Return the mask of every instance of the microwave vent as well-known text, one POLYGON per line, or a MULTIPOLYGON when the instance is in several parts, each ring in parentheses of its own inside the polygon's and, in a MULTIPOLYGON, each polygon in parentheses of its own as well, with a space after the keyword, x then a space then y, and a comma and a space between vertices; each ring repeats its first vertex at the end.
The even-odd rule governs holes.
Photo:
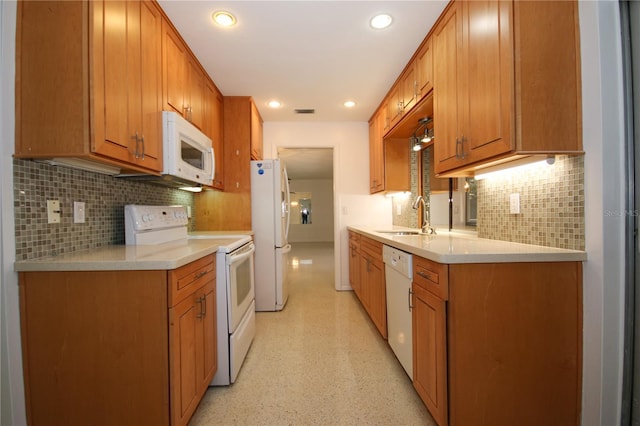
POLYGON ((298 108, 294 110, 296 114, 315 114, 315 109, 311 108, 298 108))

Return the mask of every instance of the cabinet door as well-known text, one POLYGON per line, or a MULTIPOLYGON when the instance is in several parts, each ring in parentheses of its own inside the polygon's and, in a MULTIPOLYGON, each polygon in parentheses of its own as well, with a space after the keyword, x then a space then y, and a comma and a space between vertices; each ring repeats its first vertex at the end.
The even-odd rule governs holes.
POLYGON ((380 113, 376 113, 369 123, 369 131, 370 181, 370 193, 375 193, 384 190, 384 160, 383 143, 381 127, 380 113))
POLYGON ((201 361, 197 365, 197 375, 199 394, 204 393, 208 387, 217 369, 217 351, 216 328, 216 310, 215 287, 215 280, 211 279, 205 286, 198 296, 198 303, 201 313, 196 324, 197 330, 197 341, 196 350, 201 361))
POLYGON ((152 3, 133 1, 127 2, 111 1, 94 4, 94 21, 101 16, 105 25, 95 25, 94 50, 95 67, 94 82, 96 105, 104 104, 104 108, 96 110, 94 152, 154 170, 161 170, 160 111, 160 42, 159 35, 160 13, 152 3))
POLYGON ((360 258, 360 272, 359 274, 361 279, 360 292, 359 298, 367 313, 371 312, 370 311, 371 285, 369 281, 368 281, 371 268, 371 261, 369 257, 362 251, 359 260, 360 258))
POLYGON ((202 356, 197 350, 197 345, 203 345, 197 329, 201 312, 200 304, 196 302, 199 297, 195 293, 170 309, 170 317, 171 379, 171 386, 172 424, 186 424, 199 402, 198 393, 198 356, 202 356))
POLYGON ((177 112, 182 115, 184 114, 185 102, 184 98, 186 75, 187 50, 179 36, 167 21, 163 20, 162 34, 163 68, 163 89, 164 109, 177 112))
POLYGON ((435 168, 437 173, 456 167, 459 163, 457 152, 459 151, 462 137, 464 137, 462 124, 464 109, 460 107, 464 101, 463 96, 462 61, 463 56, 462 33, 462 8, 460 2, 454 2, 450 7, 433 33, 434 54, 434 132, 436 136, 435 151, 435 168))
POLYGON ((370 262, 370 271, 367 277, 367 282, 370 286, 371 290, 370 295, 370 314, 375 325, 383 338, 387 338, 386 300, 386 286, 384 264, 381 258, 379 259, 375 259, 370 262))
POLYGON ((357 236, 350 234, 349 249, 349 281, 352 288, 358 297, 360 292, 360 260, 359 245, 357 241, 357 236))
POLYGON ((251 160, 261 160, 263 157, 263 122, 255 103, 251 100, 251 160))
POLYGON ((212 185, 213 187, 221 190, 224 189, 223 174, 224 167, 223 126, 223 97, 211 83, 207 82, 205 84, 204 106, 205 114, 203 125, 203 129, 204 133, 211 138, 215 157, 215 173, 212 185))
POLYGON ((433 57, 432 40, 430 36, 423 44, 416 57, 417 99, 416 104, 433 89, 433 57))
POLYGON ((447 425, 447 384, 446 341, 446 315, 445 302, 421 288, 413 284, 414 300, 412 314, 413 340, 413 383, 416 390, 436 422, 440 425, 447 425))
POLYGON ((402 114, 406 113, 414 106, 416 102, 417 92, 417 78, 416 67, 415 62, 409 64, 407 68, 403 74, 401 79, 402 91, 401 103, 402 109, 402 114))
POLYGON ((94 22, 100 21, 96 27, 94 36, 96 69, 95 81, 96 105, 104 105, 103 111, 96 111, 95 141, 93 151, 99 154, 125 161, 135 161, 135 149, 139 147, 140 118, 134 113, 141 110, 140 35, 140 24, 139 19, 140 7, 139 2, 105 1, 93 4, 94 22))
POLYGON ((198 64, 190 57, 187 63, 187 80, 185 98, 185 117, 192 123, 201 130, 203 129, 204 115, 204 104, 205 82, 205 78, 198 64))
POLYGON ((140 123, 143 157, 137 163, 158 171, 162 171, 162 121, 161 117, 162 105, 162 87, 161 40, 162 14, 154 2, 144 1, 140 5, 140 25, 141 31, 140 35, 141 75, 141 111, 140 123))
POLYGON ((403 92, 401 84, 396 84, 391 90, 388 96, 387 111, 387 116, 389 120, 389 130, 393 128, 400 120, 402 116, 402 94, 403 92))
POLYGON ((512 150, 512 114, 514 107, 513 44, 511 26, 512 2, 498 2, 490 0, 462 2, 465 11, 464 18, 465 68, 458 71, 466 74, 468 95, 463 107, 468 106, 464 134, 465 139, 461 148, 465 156, 466 163, 482 160, 512 150))

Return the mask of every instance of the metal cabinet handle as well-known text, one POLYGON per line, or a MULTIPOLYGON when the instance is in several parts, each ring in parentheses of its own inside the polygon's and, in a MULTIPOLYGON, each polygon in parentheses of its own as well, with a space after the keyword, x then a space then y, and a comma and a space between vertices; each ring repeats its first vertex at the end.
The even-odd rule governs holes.
POLYGON ((207 310, 206 299, 206 294, 202 296, 202 301, 204 302, 200 305, 203 306, 202 316, 205 317, 206 317, 207 310))
POLYGON ((199 297, 196 299, 196 303, 200 304, 200 311, 197 315, 196 313, 196 318, 200 319, 204 317, 203 306, 203 297, 199 297))
POLYGON ((137 131, 136 130, 135 135, 131 136, 132 139, 135 139, 136 142, 134 156, 136 159, 139 158, 139 135, 137 131))
POLYGON ((464 142, 466 139, 463 134, 460 139, 456 138, 456 153, 455 155, 457 159, 465 159, 466 155, 464 151, 464 142))
POLYGON ((144 160, 145 158, 145 139, 143 134, 141 137, 142 152, 141 155, 141 159, 144 160))
POLYGON ((206 271, 201 271, 197 273, 195 278, 198 279, 204 276, 209 272, 206 271))

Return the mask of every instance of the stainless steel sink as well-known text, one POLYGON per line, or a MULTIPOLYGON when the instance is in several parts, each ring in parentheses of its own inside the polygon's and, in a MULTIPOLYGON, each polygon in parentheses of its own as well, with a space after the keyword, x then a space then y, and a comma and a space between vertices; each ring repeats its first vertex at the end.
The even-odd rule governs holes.
POLYGON ((379 233, 386 234, 394 236, 413 235, 418 235, 421 233, 418 231, 405 231, 382 230, 378 231, 375 231, 379 233))

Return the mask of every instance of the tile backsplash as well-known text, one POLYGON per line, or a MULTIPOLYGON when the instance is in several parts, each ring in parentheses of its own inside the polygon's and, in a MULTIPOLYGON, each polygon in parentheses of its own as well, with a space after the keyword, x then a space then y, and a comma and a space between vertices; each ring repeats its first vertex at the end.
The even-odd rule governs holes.
MULTIPOLYGON (((144 183, 58 166, 54 166, 29 160, 14 159, 14 197, 16 260, 26 260, 114 244, 124 244, 124 204, 173 205, 186 205, 193 206, 193 194, 185 191, 144 183), (61 223, 47 224, 46 200, 59 200, 61 208, 61 223), (85 202, 86 216, 85 223, 73 224, 73 201, 85 202)), ((190 221, 191 228, 195 225, 190 221)))
MULTIPOLYGON (((553 166, 543 162, 510 169, 477 181, 477 231, 478 237, 584 251, 585 243, 584 214, 584 156, 566 156, 557 156, 553 166), (520 214, 510 214, 509 197, 511 193, 518 193, 520 197, 520 214)), ((393 199, 393 224, 415 228, 419 226, 416 212, 411 208, 411 204, 417 193, 416 177, 419 163, 412 151, 411 156, 412 195, 393 199), (399 204, 401 215, 397 215, 399 204)), ((423 172, 428 177, 428 163, 423 172)))
POLYGON ((478 181, 478 219, 477 228, 479 237, 569 249, 584 250, 585 244, 584 209, 584 156, 556 156, 555 164, 549 165, 543 162, 516 168, 478 181), (509 196, 518 192, 520 199, 520 214, 510 214, 509 196))

